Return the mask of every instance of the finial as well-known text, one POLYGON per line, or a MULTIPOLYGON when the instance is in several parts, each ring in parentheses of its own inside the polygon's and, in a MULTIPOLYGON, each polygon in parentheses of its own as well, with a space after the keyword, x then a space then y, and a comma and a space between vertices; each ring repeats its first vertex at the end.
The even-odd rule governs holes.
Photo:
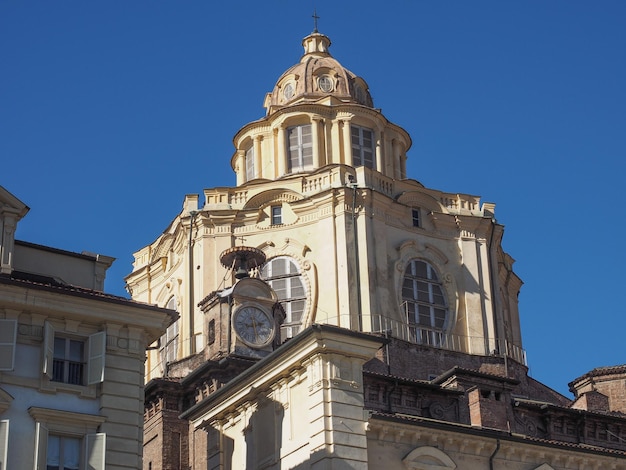
POLYGON ((320 18, 316 13, 316 9, 314 9, 314 14, 312 17, 314 20, 314 28, 313 33, 318 33, 318 19, 320 18))

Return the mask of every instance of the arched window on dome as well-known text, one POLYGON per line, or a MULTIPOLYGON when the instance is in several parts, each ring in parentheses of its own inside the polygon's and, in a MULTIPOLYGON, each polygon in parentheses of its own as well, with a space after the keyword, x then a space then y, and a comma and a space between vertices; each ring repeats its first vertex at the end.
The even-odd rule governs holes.
POLYGON ((312 128, 311 124, 306 124, 287 128, 287 145, 288 171, 291 173, 313 169, 313 149, 312 128))
POLYGON ((301 330, 304 310, 306 305, 306 289, 297 263, 291 257, 281 256, 272 259, 266 263, 261 272, 261 278, 267 282, 273 289, 276 293, 286 313, 286 317, 281 329, 283 340, 293 337, 301 330))
POLYGON ((364 166, 370 168, 374 168, 374 132, 370 129, 353 125, 351 127, 351 141, 353 166, 364 166))
POLYGON ((404 274, 402 288, 402 298, 410 333, 410 337, 419 343, 437 346, 441 346, 445 342, 444 331, 448 314, 448 309, 442 284, 436 271, 430 264, 422 260, 414 259, 408 265, 404 274))

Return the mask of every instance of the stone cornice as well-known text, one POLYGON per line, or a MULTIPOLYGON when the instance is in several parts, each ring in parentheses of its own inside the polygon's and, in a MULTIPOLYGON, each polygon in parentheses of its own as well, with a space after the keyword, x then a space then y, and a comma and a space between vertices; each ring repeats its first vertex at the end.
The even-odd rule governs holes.
POLYGON ((155 340, 177 315, 175 311, 93 291, 86 291, 69 288, 49 286, 1 278, 0 283, 0 296, 3 300, 3 306, 7 308, 26 311, 46 316, 59 317, 78 320, 90 323, 101 324, 111 322, 141 328, 148 334, 149 342, 155 340))
POLYGON ((271 354, 226 384, 216 392, 186 411, 180 418, 203 421, 198 425, 222 418, 245 403, 253 400, 260 391, 270 389, 272 385, 302 367, 315 356, 335 354, 364 362, 371 359, 384 342, 384 339, 333 326, 314 324, 271 354))

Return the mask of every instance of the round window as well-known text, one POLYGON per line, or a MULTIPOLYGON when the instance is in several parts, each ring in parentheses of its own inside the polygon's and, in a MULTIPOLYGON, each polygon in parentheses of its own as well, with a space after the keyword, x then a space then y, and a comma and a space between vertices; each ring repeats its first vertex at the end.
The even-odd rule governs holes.
POLYGON ((294 95, 294 87, 292 83, 289 83, 284 86, 283 93, 284 98, 287 100, 291 99, 294 95))
POLYGON ((326 76, 321 76, 318 80, 318 85, 320 89, 324 92, 329 92, 333 90, 333 83, 330 77, 326 76))

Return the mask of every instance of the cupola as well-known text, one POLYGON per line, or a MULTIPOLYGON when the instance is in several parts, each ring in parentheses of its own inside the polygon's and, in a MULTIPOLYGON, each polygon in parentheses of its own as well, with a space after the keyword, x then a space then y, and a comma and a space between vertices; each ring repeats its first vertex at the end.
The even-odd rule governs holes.
MULTIPOLYGON (((329 52, 331 40, 316 30, 302 40, 304 52, 299 61, 282 74, 265 100, 266 116, 243 127, 234 137, 233 142, 236 150, 231 159, 231 165, 236 174, 238 186, 255 181, 282 179, 297 175, 313 174, 323 169, 330 171, 337 166, 357 168, 362 167, 394 179, 406 178, 406 153, 411 145, 411 138, 404 129, 388 121, 379 109, 374 108, 367 82, 341 65, 329 52)), ((328 176, 325 181, 344 181, 344 177, 328 176)), ((317 183, 309 188, 318 188, 317 183)))
POLYGON ((331 41, 327 36, 318 32, 314 32, 302 40, 304 53, 299 62, 284 72, 278 80, 272 92, 267 94, 264 105, 268 115, 284 106, 291 105, 301 102, 312 102, 317 101, 321 98, 331 96, 345 103, 355 103, 370 107, 374 107, 367 83, 361 78, 342 66, 329 52, 331 41))

